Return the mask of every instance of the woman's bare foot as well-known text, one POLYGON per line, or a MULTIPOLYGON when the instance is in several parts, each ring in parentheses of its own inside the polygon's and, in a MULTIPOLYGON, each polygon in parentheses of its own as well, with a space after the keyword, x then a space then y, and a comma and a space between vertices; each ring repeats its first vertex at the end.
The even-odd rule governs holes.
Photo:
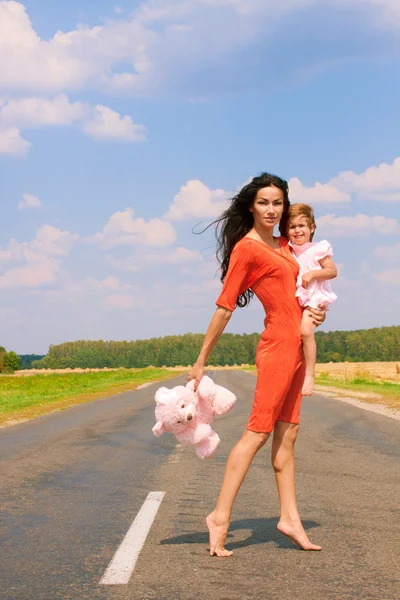
POLYGON ((214 511, 206 517, 206 523, 209 531, 210 549, 210 556, 215 555, 219 557, 228 557, 232 555, 232 551, 229 551, 224 548, 224 545, 228 530, 229 526, 229 521, 223 521, 219 519, 217 520, 214 515, 214 511))
POLYGON ((314 376, 306 374, 303 385, 302 390, 302 395, 305 396, 310 396, 313 394, 314 390, 314 376))
POLYGON ((277 529, 282 533, 288 537, 297 545, 303 550, 310 551, 320 551, 322 547, 314 544, 309 540, 307 535, 305 532, 301 522, 295 523, 290 522, 286 521, 284 522, 280 521, 277 526, 277 529))

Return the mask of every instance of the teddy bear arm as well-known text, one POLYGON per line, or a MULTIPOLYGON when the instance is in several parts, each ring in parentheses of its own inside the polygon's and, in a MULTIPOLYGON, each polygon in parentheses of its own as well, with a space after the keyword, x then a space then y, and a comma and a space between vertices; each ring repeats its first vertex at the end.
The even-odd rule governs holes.
POLYGON ((212 431, 211 427, 206 424, 199 424, 195 427, 189 427, 184 430, 176 435, 177 439, 182 443, 189 444, 196 444, 200 442, 209 436, 212 431))
POLYGON ((164 431, 164 427, 162 421, 157 421, 157 422, 153 428, 152 429, 153 434, 158 437, 161 436, 164 431))
POLYGON ((213 401, 213 407, 216 415, 222 415, 228 412, 232 408, 236 401, 236 396, 231 392, 227 389, 221 386, 216 385, 216 395, 213 401))
POLYGON ((214 454, 218 447, 220 442, 220 439, 217 433, 211 430, 211 434, 203 441, 196 445, 196 454, 202 459, 211 457, 214 454))

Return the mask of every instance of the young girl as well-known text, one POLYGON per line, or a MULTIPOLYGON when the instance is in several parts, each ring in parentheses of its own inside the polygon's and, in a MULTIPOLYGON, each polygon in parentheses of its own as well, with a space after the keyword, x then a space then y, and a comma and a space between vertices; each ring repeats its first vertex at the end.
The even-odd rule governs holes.
POLYGON ((306 363, 306 372, 302 391, 302 395, 309 396, 313 393, 314 383, 314 375, 316 359, 316 344, 314 336, 315 327, 308 308, 326 307, 338 298, 332 291, 328 280, 335 278, 337 274, 337 270, 331 258, 333 254, 332 247, 326 239, 316 243, 311 243, 316 227, 312 206, 299 203, 290 206, 288 221, 288 236, 294 253, 300 266, 300 270, 297 282, 297 295, 300 305, 304 307, 301 328, 304 355, 306 363))

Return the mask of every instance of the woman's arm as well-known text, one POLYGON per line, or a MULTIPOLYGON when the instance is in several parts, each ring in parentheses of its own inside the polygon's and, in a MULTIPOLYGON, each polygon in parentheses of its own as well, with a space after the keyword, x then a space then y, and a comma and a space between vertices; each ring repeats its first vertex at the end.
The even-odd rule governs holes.
POLYGON ((327 280, 334 279, 337 275, 337 270, 335 265, 330 256, 326 256, 318 262, 322 266, 321 270, 312 270, 303 275, 302 280, 302 286, 306 289, 313 280, 327 280))
POLYGON ((195 384, 194 389, 196 390, 203 376, 205 364, 211 352, 215 346, 231 317, 232 311, 222 307, 218 307, 208 327, 202 347, 198 357, 195 363, 188 373, 187 380, 188 381, 195 379, 195 384))

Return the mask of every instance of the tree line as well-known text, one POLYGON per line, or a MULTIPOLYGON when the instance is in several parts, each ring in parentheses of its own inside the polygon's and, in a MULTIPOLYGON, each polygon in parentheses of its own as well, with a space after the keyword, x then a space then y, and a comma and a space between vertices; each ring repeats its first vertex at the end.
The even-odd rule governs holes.
POLYGON ((400 326, 393 326, 351 331, 317 332, 316 336, 317 344, 317 359, 319 363, 334 362, 341 362, 345 361, 354 362, 396 361, 400 360, 400 326))
MULTIPOLYGON (((179 336, 169 336, 145 340, 129 341, 84 341, 67 342, 57 345, 51 345, 47 355, 43 358, 32 363, 32 368, 100 368, 105 367, 144 368, 150 366, 161 367, 186 366, 194 363, 202 346, 204 334, 189 334, 179 336)), ((248 363, 253 365, 259 336, 255 334, 223 334, 209 358, 208 364, 223 365, 230 365, 248 363)))
MULTIPOLYGON (((189 334, 170 336, 133 341, 75 341, 50 346, 48 353, 44 358, 32 362, 32 368, 100 368, 107 367, 142 368, 150 366, 161 367, 187 366, 195 362, 204 339, 204 334, 189 334)), ((318 354, 317 361, 321 363, 338 362, 400 361, 400 326, 351 331, 316 332, 318 354)), ((257 345, 260 337, 259 333, 247 334, 231 334, 227 333, 222 335, 208 360, 209 365, 223 366, 228 365, 254 364, 257 345)))
POLYGON ((8 351, 2 346, 0 346, 0 373, 5 373, 12 372, 16 370, 20 367, 21 360, 19 356, 13 351, 8 351))
POLYGON ((20 364, 19 369, 29 369, 32 367, 32 363, 41 359, 45 357, 47 355, 40 354, 42 355, 36 354, 29 354, 25 355, 19 355, 21 360, 20 364))

